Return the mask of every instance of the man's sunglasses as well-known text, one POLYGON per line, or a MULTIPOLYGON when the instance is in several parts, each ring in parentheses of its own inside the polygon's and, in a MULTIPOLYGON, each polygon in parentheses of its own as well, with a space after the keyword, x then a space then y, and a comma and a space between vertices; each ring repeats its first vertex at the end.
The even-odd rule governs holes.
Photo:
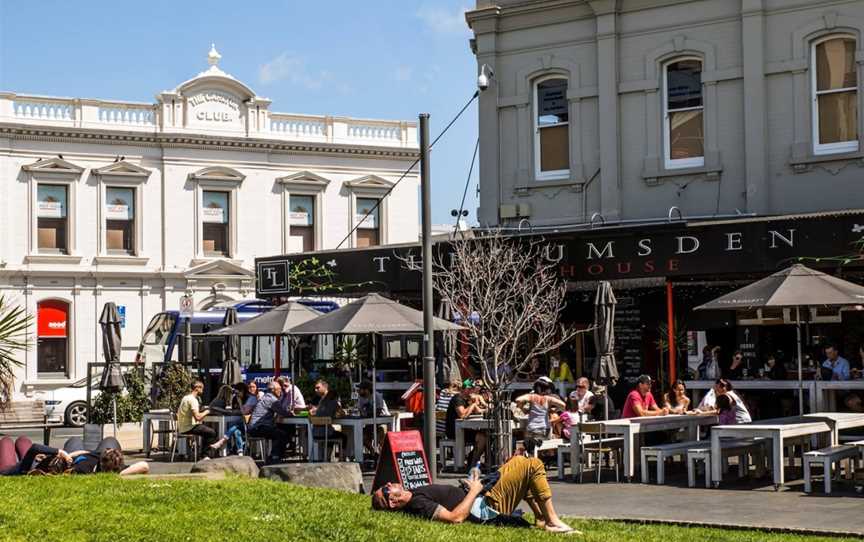
POLYGON ((384 498, 385 502, 389 502, 390 494, 391 492, 389 486, 384 486, 382 489, 382 495, 384 498))

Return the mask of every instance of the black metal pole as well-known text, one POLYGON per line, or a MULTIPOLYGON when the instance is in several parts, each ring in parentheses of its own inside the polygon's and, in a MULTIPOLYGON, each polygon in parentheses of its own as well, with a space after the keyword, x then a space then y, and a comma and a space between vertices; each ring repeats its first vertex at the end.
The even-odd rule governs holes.
POLYGON ((423 339, 424 438, 424 446, 428 457, 430 476, 434 482, 437 473, 436 446, 436 420, 435 415, 436 393, 434 347, 432 263, 431 228, 431 188, 429 142, 429 113, 419 114, 420 142, 420 169, 422 236, 422 287, 424 332, 423 339))

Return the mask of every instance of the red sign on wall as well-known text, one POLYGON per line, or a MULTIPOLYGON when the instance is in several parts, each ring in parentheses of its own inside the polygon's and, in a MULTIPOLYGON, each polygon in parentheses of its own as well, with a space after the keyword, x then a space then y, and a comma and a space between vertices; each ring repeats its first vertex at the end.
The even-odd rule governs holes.
POLYGON ((67 337, 68 305, 61 301, 44 301, 38 304, 37 326, 38 337, 56 337, 63 338, 67 337))

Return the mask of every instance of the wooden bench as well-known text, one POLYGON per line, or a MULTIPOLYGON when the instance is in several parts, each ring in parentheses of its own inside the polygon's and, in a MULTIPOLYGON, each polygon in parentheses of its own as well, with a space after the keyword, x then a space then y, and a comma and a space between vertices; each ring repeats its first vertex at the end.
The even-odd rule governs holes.
POLYGON ((0 435, 6 430, 27 429, 43 429, 43 440, 45 445, 50 445, 51 428, 62 427, 62 424, 49 424, 43 401, 28 401, 26 402, 14 402, 5 410, 0 413, 0 435))
POLYGON ((656 461, 657 483, 661 485, 665 483, 665 466, 666 460, 678 456, 686 458, 687 450, 701 445, 699 441, 686 441, 652 446, 648 446, 641 448, 641 478, 643 484, 648 484, 650 480, 648 468, 648 462, 652 459, 656 461))
MULTIPOLYGON (((768 439, 758 438, 756 439, 731 439, 721 440, 721 452, 724 459, 735 456, 738 458, 738 464, 739 476, 743 476, 749 469, 749 454, 755 448, 764 446, 768 439)), ((706 488, 710 488, 712 483, 711 474, 711 448, 710 443, 687 449, 688 487, 695 487, 695 483, 697 467, 697 462, 703 461, 705 469, 705 482, 706 488)))
POLYGON ((847 464, 847 473, 854 473, 854 459, 858 458, 861 453, 857 445, 849 444, 831 446, 817 450, 805 453, 803 457, 804 477, 805 485, 804 490, 806 494, 812 492, 812 479, 811 464, 821 464, 823 468, 824 488, 824 493, 831 494, 831 483, 833 467, 834 463, 845 460, 850 460, 847 464))

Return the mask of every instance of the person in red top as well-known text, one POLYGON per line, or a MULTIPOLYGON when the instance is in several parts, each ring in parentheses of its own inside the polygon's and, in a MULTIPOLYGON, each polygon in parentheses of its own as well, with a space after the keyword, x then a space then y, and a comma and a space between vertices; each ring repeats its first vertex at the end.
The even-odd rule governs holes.
POLYGON ((637 380, 637 387, 628 394, 622 413, 622 418, 627 418, 649 416, 663 416, 669 414, 669 409, 665 408, 659 408, 651 392, 652 378, 647 375, 641 375, 637 380))

